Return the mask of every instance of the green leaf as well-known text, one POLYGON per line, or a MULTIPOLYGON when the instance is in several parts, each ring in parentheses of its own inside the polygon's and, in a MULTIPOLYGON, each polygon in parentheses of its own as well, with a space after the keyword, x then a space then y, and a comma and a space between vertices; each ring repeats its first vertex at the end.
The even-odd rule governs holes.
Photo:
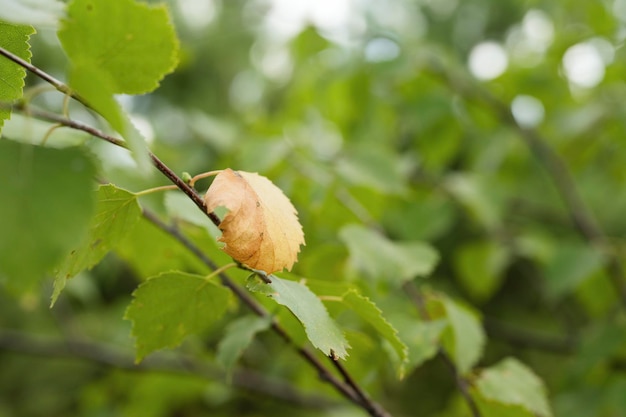
POLYGON ((507 405, 518 405, 530 411, 540 417, 551 417, 552 413, 548 400, 545 386, 542 380, 529 368, 515 358, 506 358, 497 364, 484 370, 475 382, 476 389, 484 398, 507 405))
POLYGON ((250 344, 257 333, 267 330, 270 326, 272 321, 271 317, 246 316, 231 322, 226 329, 226 334, 218 345, 216 359, 227 371, 230 375, 237 361, 244 351, 250 344))
POLYGON ((431 273, 438 261, 440 255, 429 245, 422 242, 394 242, 376 232, 359 225, 349 225, 342 228, 339 234, 340 238, 347 244, 350 254, 350 261, 354 268, 376 279, 385 279, 400 284, 413 279, 417 276, 425 276, 431 273))
MULTIPOLYGON (((0 102, 11 102, 22 97, 26 70, 22 67, 2 55, 0 58, 0 102)), ((28 42, 31 35, 35 33, 34 27, 28 26, 14 25, 0 21, 0 46, 12 53, 29 62, 31 57, 30 46, 28 42)), ((5 121, 11 117, 11 111, 0 107, 0 133, 5 121)))
POLYGON ((383 215, 383 222, 386 230, 401 239, 435 240, 446 234, 453 226, 457 214, 454 204, 449 197, 435 192, 427 193, 413 193, 409 196, 399 205, 387 205, 383 215))
POLYGON ((441 301, 450 327, 444 336, 444 344, 456 365, 460 374, 467 374, 478 361, 482 355, 485 342, 485 336, 484 331, 478 318, 475 313, 468 308, 446 297, 441 301))
POLYGON ((403 340, 405 340, 409 349, 407 369, 414 369, 437 354, 440 345, 439 342, 444 331, 448 325, 448 321, 444 319, 427 321, 406 320, 404 324, 400 327, 400 334, 403 340))
POLYGON ((398 156, 392 153, 383 147, 376 147, 368 146, 366 147, 355 147, 346 152, 346 156, 338 160, 336 170, 347 182, 373 189, 383 194, 404 194, 407 190, 406 181, 398 163, 398 156))
POLYGON ((55 275, 55 288, 52 298, 53 305, 65 285, 65 281, 85 269, 90 269, 94 266, 133 229, 140 217, 141 211, 135 195, 125 190, 118 188, 113 185, 101 185, 97 192, 97 200, 96 213, 91 222, 88 235, 81 244, 75 248, 68 254, 55 275))
POLYGON ((75 148, 59 149, 44 148, 0 139, 0 225, 0 280, 17 289, 25 289, 38 280, 61 260, 64 254, 81 241, 85 235, 94 209, 93 178, 96 172, 93 162, 80 150, 75 148))
POLYGON ((408 349, 405 343, 399 338, 397 330, 384 318, 383 313, 370 299, 358 293, 356 290, 352 289, 342 296, 343 303, 355 312, 365 321, 372 325, 384 339, 388 341, 398 358, 399 365, 397 371, 399 377, 402 378, 404 376, 405 368, 408 358, 408 349))
POLYGON ((226 311, 231 299, 231 294, 229 290, 208 280, 202 276, 178 272, 168 272, 149 279, 138 287, 133 293, 133 300, 126 311, 125 318, 132 321, 132 334, 136 339, 136 362, 141 361, 147 354, 162 348, 173 348, 181 344, 184 338, 188 335, 198 333, 206 329, 215 321, 221 318, 226 311))
POLYGON ((267 284, 259 281, 253 277, 248 281, 248 287, 251 291, 260 293, 272 298, 275 302, 288 308, 304 326, 308 338, 313 345, 327 355, 331 355, 331 350, 337 357, 344 359, 347 355, 348 344, 341 331, 331 318, 322 302, 307 286, 302 283, 283 279, 270 275, 271 283, 267 284))
POLYGON ((67 7, 68 18, 63 20, 58 35, 65 52, 74 64, 85 63, 101 70, 112 83, 112 93, 139 94, 147 93, 157 88, 161 79, 175 68, 177 62, 179 45, 165 5, 153 6, 131 0, 73 0, 67 7))
POLYGON ((69 78, 72 89, 77 91, 97 112, 105 118, 116 131, 123 134, 125 130, 121 107, 113 97, 114 91, 114 82, 109 74, 95 64, 90 62, 81 62, 72 65, 69 72, 69 78))
POLYGON ((507 248, 501 244, 493 241, 485 240, 462 245, 455 255, 454 264, 457 273, 461 283, 473 299, 480 302, 488 300, 500 287, 503 280, 503 272, 508 263, 510 254, 507 248))
POLYGON ((500 210, 494 198, 492 190, 490 190, 485 179, 481 177, 467 174, 452 174, 447 177, 444 185, 449 192, 458 200, 475 219, 479 223, 489 230, 493 230, 499 227, 501 215, 500 210))

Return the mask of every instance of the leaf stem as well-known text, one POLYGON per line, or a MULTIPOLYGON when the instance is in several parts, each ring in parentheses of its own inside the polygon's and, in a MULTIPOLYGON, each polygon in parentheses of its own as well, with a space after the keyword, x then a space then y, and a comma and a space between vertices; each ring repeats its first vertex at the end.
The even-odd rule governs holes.
POLYGON ((158 192, 170 190, 178 190, 178 187, 174 185, 168 185, 164 186, 160 186, 143 190, 138 192, 134 193, 137 197, 146 195, 158 192))
POLYGON ((209 275, 205 276, 205 281, 209 281, 214 277, 238 265, 234 262, 232 262, 222 266, 215 270, 211 273, 209 275))
POLYGON ((319 299, 323 301, 342 302, 344 301, 343 297, 337 296, 331 296, 325 295, 327 296, 318 296, 319 299))
POLYGON ((55 130, 61 127, 63 127, 64 126, 60 124, 56 124, 52 126, 46 131, 46 132, 40 144, 42 146, 46 144, 48 139, 55 130))
POLYGON ((189 184, 192 186, 196 185, 195 184, 198 180, 206 178, 217 175, 223 171, 224 170, 212 170, 214 171, 210 171, 199 174, 193 177, 189 180, 189 184))

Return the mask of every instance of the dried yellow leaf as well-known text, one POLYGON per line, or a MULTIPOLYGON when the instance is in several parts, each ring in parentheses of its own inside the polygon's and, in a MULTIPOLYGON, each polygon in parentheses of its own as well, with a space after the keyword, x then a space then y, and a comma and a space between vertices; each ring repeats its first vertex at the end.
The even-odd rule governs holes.
POLYGON ((217 175, 204 197, 209 213, 221 206, 226 207, 228 212, 219 225, 222 235, 218 240, 225 243, 223 250, 235 260, 250 268, 263 271, 268 274, 283 270, 284 268, 291 269, 304 242, 304 235, 295 208, 283 192, 268 179, 255 173, 225 169, 217 175))

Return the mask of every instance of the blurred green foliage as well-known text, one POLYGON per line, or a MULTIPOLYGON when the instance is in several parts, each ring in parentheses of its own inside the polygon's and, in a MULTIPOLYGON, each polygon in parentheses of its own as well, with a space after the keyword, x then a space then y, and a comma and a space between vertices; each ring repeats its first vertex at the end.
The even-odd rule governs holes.
MULTIPOLYGON (((443 346, 471 386, 482 416, 489 416, 626 416, 626 302, 618 287, 626 281, 623 271, 626 197, 625 54, 626 6, 623 0, 592 1, 400 0, 365 2, 169 0, 168 5, 180 43, 179 65, 152 94, 118 98, 155 153, 178 174, 229 168, 261 173, 282 188, 297 208, 307 241, 289 278, 306 278, 315 294, 336 297, 361 291, 356 300, 368 313, 335 301, 324 302, 350 345, 346 367, 373 398, 396 416, 470 416, 470 411, 445 360, 436 352, 443 346), (581 233, 580 213, 591 216, 602 234, 581 233), (575 191, 554 176, 568 170, 575 191), (400 358, 401 346, 389 324, 408 348, 408 359, 400 358), (426 305, 415 306, 407 281, 426 305), (579 201, 561 197, 573 192, 581 195, 579 201), (551 405, 544 404, 542 380, 551 405), (403 361, 406 377, 396 378, 403 361)), ((149 277, 172 270, 205 275, 205 268, 172 238, 141 218, 101 263, 69 280, 54 309, 48 308, 53 285, 42 273, 60 261, 59 253, 85 238, 95 201, 84 196, 96 164, 98 178, 134 192, 167 183, 158 173, 144 174, 126 152, 92 138, 65 153, 50 147, 66 147, 77 132, 56 128, 43 148, 1 140, 0 281, 19 263, 35 289, 0 288, 0 416, 226 416, 291 415, 359 416, 365 413, 343 401, 288 345, 261 325, 249 334, 230 324, 250 316, 243 306, 220 304, 219 318, 196 325, 199 335, 187 337, 177 350, 148 356, 142 369, 133 367, 131 324, 122 319, 134 289, 149 277), (18 147, 31 149, 38 164, 37 179, 15 185, 18 147), (239 365, 218 349, 227 333, 239 365), (27 215, 10 211, 20 203, 39 209, 27 215)), ((69 66, 56 35, 55 24, 63 13, 57 1, 24 1, 27 12, 11 14, 13 0, 0 0, 0 20, 35 24, 38 33, 30 38, 34 64, 65 81, 69 66)), ((140 196, 141 205, 175 221, 219 266, 231 262, 214 243, 216 229, 171 193, 140 196)), ((45 131, 38 121, 16 113, 4 125, 3 137, 39 145, 45 131)), ((40 91, 41 81, 28 76, 25 91, 35 105, 62 114, 65 102, 58 92, 40 91)), ((295 318, 262 295, 257 299, 279 318, 295 341, 306 344, 306 334, 295 318)), ((107 126, 77 103, 69 103, 69 115, 97 126, 107 126)), ((232 275, 243 285, 247 274, 239 270, 232 275)), ((206 190, 210 180, 201 180, 196 188, 206 190)))

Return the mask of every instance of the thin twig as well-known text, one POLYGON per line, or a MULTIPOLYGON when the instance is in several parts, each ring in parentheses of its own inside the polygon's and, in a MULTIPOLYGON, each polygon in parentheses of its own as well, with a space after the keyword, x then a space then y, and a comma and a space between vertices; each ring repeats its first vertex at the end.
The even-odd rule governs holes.
POLYGON ((143 196, 154 193, 171 190, 179 190, 177 189, 179 188, 174 185, 167 185, 163 186, 160 186, 147 189, 140 191, 135 193, 135 196, 140 197, 138 196, 143 196))
MULTIPOLYGON (((139 364, 135 363, 132 353, 104 343, 75 338, 67 339, 44 337, 7 329, 0 329, 0 349, 17 353, 23 355, 86 360, 106 366, 132 371, 139 371, 162 372, 192 375, 211 380, 225 380, 225 373, 216 367, 189 355, 156 353, 145 359, 139 364)), ((316 395, 304 395, 293 388, 293 384, 270 378, 261 373, 247 369, 239 369, 234 371, 232 383, 237 387, 266 395, 301 406, 309 408, 326 409, 336 404, 331 399, 316 395)))
POLYGON ((367 410, 372 415, 376 415, 382 417, 390 417, 390 414, 380 407, 377 403, 373 402, 360 386, 355 381, 341 362, 339 357, 335 353, 331 351, 329 358, 335 367, 343 377, 345 382, 354 390, 367 410))

